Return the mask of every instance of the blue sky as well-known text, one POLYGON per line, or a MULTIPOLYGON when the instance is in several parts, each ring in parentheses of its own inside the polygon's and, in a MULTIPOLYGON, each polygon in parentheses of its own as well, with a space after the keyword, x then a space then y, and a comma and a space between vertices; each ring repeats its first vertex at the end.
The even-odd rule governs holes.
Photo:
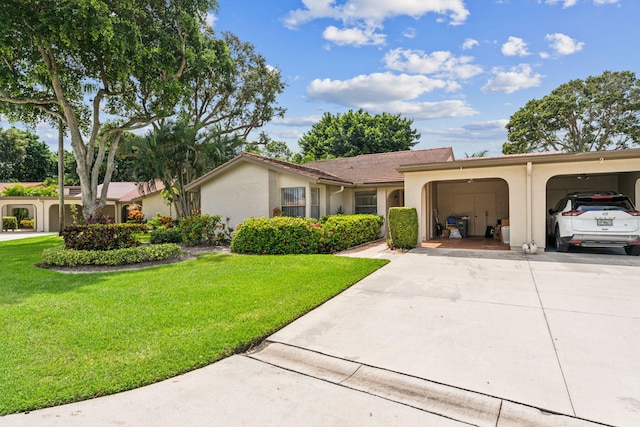
MULTIPOLYGON (((545 96, 562 83, 610 71, 630 70, 640 76, 640 57, 636 50, 640 37, 640 2, 636 0, 219 0, 219 12, 208 17, 216 32, 231 31, 244 41, 252 43, 271 65, 279 69, 287 86, 278 103, 287 109, 286 118, 274 120, 262 129, 274 140, 285 141, 294 152, 299 150, 297 142, 326 111, 335 114, 362 108, 372 114, 386 112, 412 119, 422 138, 415 149, 451 146, 457 158, 487 149, 490 155, 499 155, 507 136, 505 125, 511 115, 531 99, 545 96)), ((43 124, 37 128, 38 135, 55 149, 58 132, 43 124)), ((0 127, 9 127, 8 123, 0 121, 0 127)))
POLYGON ((244 41, 252 43, 271 65, 280 69, 287 86, 278 103, 287 109, 286 118, 275 120, 263 129, 272 139, 285 141, 293 151, 298 151, 297 141, 326 111, 334 114, 360 108, 373 113, 388 112, 412 119, 422 136, 416 149, 452 146, 457 158, 483 150, 498 156, 507 136, 504 126, 512 114, 532 99, 545 96, 562 83, 600 74, 606 70, 617 71, 628 70, 640 75, 640 57, 638 53, 640 3, 636 0, 266 0, 219 0, 220 10, 212 19, 215 31, 232 31, 244 41))

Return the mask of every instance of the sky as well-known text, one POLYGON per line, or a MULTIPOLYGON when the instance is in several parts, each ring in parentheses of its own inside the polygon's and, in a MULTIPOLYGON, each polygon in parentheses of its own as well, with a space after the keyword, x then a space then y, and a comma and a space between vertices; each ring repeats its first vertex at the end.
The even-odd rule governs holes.
MULTIPOLYGON (((640 78, 640 57, 636 48, 640 35, 640 0, 218 0, 219 10, 207 18, 217 34, 230 30, 243 41, 251 43, 270 65, 280 70, 286 88, 277 101, 286 111, 285 117, 275 119, 260 130, 266 132, 272 140, 285 141, 293 152, 299 151, 298 140, 327 112, 334 115, 361 108, 371 114, 386 112, 412 120, 421 137, 414 149, 453 147, 456 159, 487 150, 489 155, 500 155, 503 143, 508 140, 505 125, 511 116, 529 100, 541 98, 563 83, 601 74, 605 71, 632 71, 640 78)), ((35 130, 55 151, 57 145, 57 131, 44 124, 35 130)), ((8 127, 9 123, 0 121, 0 127, 8 127)))

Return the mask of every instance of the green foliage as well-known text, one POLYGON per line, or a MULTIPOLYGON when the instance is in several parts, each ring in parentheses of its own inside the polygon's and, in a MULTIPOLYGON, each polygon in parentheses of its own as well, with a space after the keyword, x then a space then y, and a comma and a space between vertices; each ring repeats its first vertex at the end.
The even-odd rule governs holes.
POLYGON ((175 243, 182 243, 182 236, 179 230, 175 228, 155 228, 150 234, 150 244, 175 243))
POLYGON ((530 100, 525 106, 512 115, 507 125, 509 142, 503 143, 503 154, 513 154, 544 151, 582 152, 629 148, 640 143, 640 80, 636 78, 634 73, 628 71, 618 72, 605 71, 602 75, 588 78, 584 80, 573 80, 560 86, 543 98, 530 100))
POLYGON ((87 225, 74 225, 65 227, 61 234, 64 240, 66 249, 81 250, 89 250, 106 251, 131 247, 136 246, 137 242, 134 234, 146 231, 146 227, 142 224, 91 224, 87 225))
POLYGON ((4 265, 0 272, 0 323, 2 327, 0 383, 0 415, 21 412, 103 396, 161 381, 210 364, 257 344, 282 327, 321 304, 387 263, 387 260, 309 255, 281 256, 243 256, 214 253, 201 255, 195 260, 150 268, 110 273, 64 274, 34 266, 41 262, 43 250, 63 243, 58 237, 45 236, 0 243, 0 259, 4 265))
POLYGON ((299 144, 301 151, 294 159, 297 163, 303 163, 309 161, 340 157, 351 157, 363 154, 379 153, 408 150, 419 142, 420 135, 416 130, 411 128, 412 120, 402 118, 398 115, 384 113, 373 116, 361 109, 356 112, 351 111, 334 116, 330 113, 325 113, 319 123, 313 125, 312 129, 300 139, 299 144))
POLYGON ((0 129, 0 181, 4 180, 25 181, 33 182, 42 181, 51 176, 55 176, 57 168, 56 157, 48 148, 47 144, 39 140, 37 135, 30 132, 17 129, 13 127, 7 130, 0 129))
POLYGON ((84 265, 103 265, 112 266, 133 264, 150 261, 165 260, 176 256, 182 253, 181 249, 178 245, 167 243, 169 244, 157 244, 109 250, 81 250, 67 249, 63 247, 57 247, 44 250, 42 256, 42 264, 50 266, 57 266, 72 267, 84 265))
POLYGON ((24 219, 20 221, 20 228, 34 228, 34 221, 31 219, 24 219))
POLYGON ((83 190, 83 213, 86 217, 103 207, 106 201, 97 191, 102 163, 107 163, 103 184, 107 188, 113 174, 115 153, 124 132, 143 127, 173 114, 176 106, 190 90, 191 85, 186 76, 186 70, 193 70, 194 60, 198 54, 214 59, 220 51, 209 49, 209 41, 213 42, 205 17, 208 12, 217 10, 217 1, 203 0, 161 2, 148 0, 78 1, 43 0, 39 1, 3 0, 0 4, 0 51, 3 59, 0 63, 0 114, 13 121, 35 124, 45 120, 57 127, 61 122, 70 136, 83 190))
POLYGON ((269 219, 263 217, 247 219, 240 224, 231 242, 232 251, 240 253, 263 254, 301 254, 334 253, 379 238, 380 229, 383 224, 383 218, 377 215, 341 215, 328 217, 321 223, 311 218, 285 217, 276 217, 269 219))
POLYGON ((14 216, 3 216, 2 219, 2 229, 5 231, 10 230, 14 230, 18 229, 18 222, 16 217, 14 216))
POLYGON ((262 132, 258 142, 245 144, 244 151, 275 159, 286 161, 291 161, 293 154, 285 142, 272 140, 269 136, 262 132))
POLYGON ((39 185, 26 187, 21 184, 13 184, 15 185, 8 186, 3 189, 2 195, 8 197, 54 197, 58 196, 58 192, 56 186, 48 186, 44 187, 39 185))
POLYGON ((339 215, 329 216, 322 225, 322 235, 319 252, 324 253, 331 253, 344 250, 364 243, 376 240, 380 237, 381 228, 384 224, 384 220, 381 216, 372 214, 357 214, 355 215, 339 215))
POLYGON ((390 238, 393 248, 410 249, 416 247, 418 240, 418 225, 417 212, 415 208, 401 207, 393 207, 389 209, 389 222, 390 238))
POLYGON ((171 216, 165 216, 157 215, 146 221, 147 228, 153 230, 161 228, 170 228, 177 224, 176 223, 171 216))
POLYGON ((317 253, 320 242, 320 225, 315 220, 310 218, 288 217, 281 216, 268 219, 264 217, 250 218, 239 224, 231 243, 231 250, 238 253, 265 254, 312 254, 317 253))
POLYGON ((220 245, 229 241, 230 234, 233 230, 229 229, 228 224, 221 221, 222 217, 219 215, 212 216, 207 214, 202 215, 198 214, 181 218, 176 227, 181 236, 183 242, 186 246, 207 245, 220 245))

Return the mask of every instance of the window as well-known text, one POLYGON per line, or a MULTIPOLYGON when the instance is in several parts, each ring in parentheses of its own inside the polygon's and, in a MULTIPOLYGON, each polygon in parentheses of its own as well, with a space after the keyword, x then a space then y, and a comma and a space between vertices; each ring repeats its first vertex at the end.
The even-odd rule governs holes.
POLYGON ((367 191, 355 192, 355 214, 377 214, 377 190, 367 191))
POLYGON ((281 190, 282 216, 298 217, 305 217, 306 202, 305 193, 305 187, 296 187, 294 188, 282 188, 281 190))
POLYGON ((317 219, 321 218, 320 217, 320 189, 318 188, 311 188, 311 217, 317 219))

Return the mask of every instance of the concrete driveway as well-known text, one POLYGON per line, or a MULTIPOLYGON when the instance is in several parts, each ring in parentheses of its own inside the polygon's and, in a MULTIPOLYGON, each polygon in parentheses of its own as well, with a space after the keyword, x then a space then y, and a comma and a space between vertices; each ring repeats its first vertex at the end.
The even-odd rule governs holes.
POLYGON ((0 426, 153 425, 271 425, 275 426, 326 425, 541 426, 640 425, 640 265, 640 258, 596 253, 547 253, 527 256, 514 252, 473 252, 458 250, 418 249, 401 256, 340 295, 270 337, 260 348, 163 382, 120 394, 34 412, 0 417, 0 426))

